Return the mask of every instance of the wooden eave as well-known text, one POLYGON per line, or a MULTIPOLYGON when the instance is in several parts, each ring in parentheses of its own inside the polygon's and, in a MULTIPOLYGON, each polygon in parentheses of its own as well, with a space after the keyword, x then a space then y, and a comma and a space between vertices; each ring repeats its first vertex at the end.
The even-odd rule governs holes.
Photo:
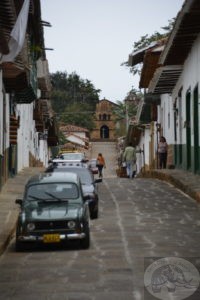
POLYGON ((47 99, 41 99, 39 100, 41 107, 41 111, 42 109, 43 116, 50 118, 52 118, 54 116, 54 112, 51 106, 51 104, 49 100, 47 99))
MULTIPOLYGON (((6 92, 19 91, 26 88, 28 84, 27 73, 24 67, 21 54, 20 56, 19 54, 15 61, 16 62, 3 62, 1 66, 3 71, 3 79, 4 85, 6 92)), ((22 0, 15 1, 11 0, 0 0, 0 26, 4 39, 4 48, 8 50, 7 53, 4 52, 3 54, 9 53, 8 44, 11 32, 14 26, 19 12, 23 4, 22 0)))
POLYGON ((175 22, 174 27, 169 37, 165 48, 161 54, 159 61, 159 63, 163 67, 158 68, 155 73, 150 83, 148 91, 152 93, 161 94, 167 93, 171 94, 182 72, 184 63, 188 56, 194 43, 198 36, 200 32, 200 0, 186 0, 181 10, 178 14, 175 22))
MULTIPOLYGON (((28 51, 27 46, 25 41, 25 46, 20 53, 16 58, 14 62, 2 62, 3 80, 6 92, 10 92, 15 91, 17 92, 22 91, 28 88, 30 82, 29 75, 29 71, 26 67, 28 60, 28 51)), ((31 43, 33 42, 35 46, 40 47, 41 51, 37 54, 45 58, 44 42, 43 31, 43 27, 41 19, 41 13, 40 0, 30 0, 30 4, 28 21, 27 32, 29 36, 31 43)), ((7 41, 9 40, 10 33, 16 21, 18 15, 22 7, 24 0, 0 0, 0 27, 2 29, 4 36, 7 41)), ((4 42, 4 47, 6 51, 6 46, 4 42)))
POLYGON ((135 147, 139 144, 140 138, 142 132, 141 127, 141 125, 129 125, 127 136, 126 145, 128 145, 130 141, 131 143, 132 141, 133 146, 135 147))
POLYGON ((49 110, 47 104, 45 100, 40 99, 36 101, 35 107, 33 111, 33 118, 35 121, 44 122, 42 121, 46 119, 49 118, 49 110))
POLYGON ((156 46, 157 45, 157 41, 152 42, 149 46, 144 47, 143 48, 131 53, 129 56, 128 61, 128 65, 130 66, 134 66, 138 64, 143 62, 144 57, 145 53, 148 49, 152 49, 151 48, 156 46))
POLYGON ((59 139, 58 136, 59 132, 58 130, 58 126, 57 122, 55 118, 50 118, 52 119, 47 121, 49 122, 46 123, 46 128, 48 128, 48 137, 47 142, 48 140, 48 146, 57 146, 58 144, 59 139))
POLYGON ((181 64, 180 66, 176 65, 174 66, 169 66, 159 67, 156 71, 149 85, 148 90, 149 93, 158 94, 164 94, 166 93, 171 94, 173 89, 181 74, 183 69, 183 67, 181 64))
POLYGON ((177 16, 173 29, 169 37, 168 41, 164 50, 160 58, 160 64, 167 65, 180 65, 184 63, 191 49, 193 44, 197 37, 200 32, 200 0, 186 0, 181 10, 177 16))
POLYGON ((13 2, 10 0, 1 0, 0 3, 0 53, 4 55, 9 53, 8 43, 9 39, 9 34, 13 27, 16 19, 16 15, 15 8, 12 4, 13 2))
POLYGON ((128 66, 134 66, 138 64, 143 62, 144 54, 145 54, 145 50, 143 50, 139 51, 140 52, 130 54, 128 58, 128 66))
POLYGON ((8 41, 7 40, 1 27, 0 28, 0 53, 4 55, 9 53, 8 41))
POLYGON ((151 79, 153 78, 153 75, 155 71, 159 66, 159 64, 158 63, 161 52, 160 51, 156 52, 150 51, 148 51, 145 53, 143 66, 141 75, 139 85, 140 88, 147 88, 151 79))
POLYGON ((3 75, 3 79, 4 85, 6 92, 10 93, 13 91, 18 92, 28 87, 29 81, 28 70, 24 69, 21 69, 16 63, 6 62, 2 64, 3 75))
POLYGON ((160 100, 161 102, 160 95, 158 94, 157 94, 148 93, 144 94, 144 103, 149 103, 157 105, 160 105, 160 100))

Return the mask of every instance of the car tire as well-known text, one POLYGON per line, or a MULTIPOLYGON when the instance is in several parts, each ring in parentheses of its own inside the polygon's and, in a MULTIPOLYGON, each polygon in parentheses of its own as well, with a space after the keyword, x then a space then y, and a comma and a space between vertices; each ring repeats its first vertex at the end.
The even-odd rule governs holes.
POLYGON ((15 248, 16 252, 20 252, 24 251, 25 248, 24 247, 23 243, 16 240, 15 244, 15 248))
POLYGON ((91 214, 91 219, 97 219, 98 217, 98 208, 96 211, 91 214))
POLYGON ((90 246, 90 230, 88 226, 87 227, 85 231, 86 237, 80 241, 80 245, 82 249, 88 249, 90 246))

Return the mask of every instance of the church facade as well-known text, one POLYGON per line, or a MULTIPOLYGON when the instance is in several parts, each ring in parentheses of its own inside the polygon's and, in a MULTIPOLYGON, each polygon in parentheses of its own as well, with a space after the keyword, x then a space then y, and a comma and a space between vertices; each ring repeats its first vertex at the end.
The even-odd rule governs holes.
POLYGON ((99 101, 99 102, 96 106, 96 110, 94 118, 95 123, 95 127, 91 132, 90 136, 91 140, 95 141, 96 140, 103 140, 107 141, 110 140, 115 140, 116 138, 116 127, 115 116, 113 113, 114 108, 118 105, 106 99, 104 99, 99 101))

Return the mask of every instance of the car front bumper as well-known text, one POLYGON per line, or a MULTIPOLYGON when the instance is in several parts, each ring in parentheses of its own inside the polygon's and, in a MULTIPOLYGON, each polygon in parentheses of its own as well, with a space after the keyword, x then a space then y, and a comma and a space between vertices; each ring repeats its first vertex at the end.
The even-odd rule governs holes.
MULTIPOLYGON (((59 237, 59 240, 55 240, 55 241, 52 239, 52 242, 58 242, 62 241, 71 240, 80 240, 85 238, 86 236, 86 234, 82 232, 83 233, 79 233, 61 234, 56 234, 57 237, 59 237)), ((48 234, 39 236, 33 235, 20 235, 15 239, 20 242, 45 242, 45 237, 43 236, 48 236, 48 234)))

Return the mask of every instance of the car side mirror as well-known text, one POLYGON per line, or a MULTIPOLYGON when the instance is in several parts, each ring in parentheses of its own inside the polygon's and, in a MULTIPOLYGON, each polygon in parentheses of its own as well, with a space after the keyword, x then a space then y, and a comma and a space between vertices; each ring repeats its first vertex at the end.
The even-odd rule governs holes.
POLYGON ((90 160, 86 159, 82 159, 81 161, 82 163, 86 163, 90 160))
POLYGON ((98 183, 102 182, 102 178, 98 178, 100 179, 95 179, 94 183, 98 183))
POLYGON ((15 203, 20 205, 21 207, 22 203, 22 199, 17 199, 16 198, 15 203))

